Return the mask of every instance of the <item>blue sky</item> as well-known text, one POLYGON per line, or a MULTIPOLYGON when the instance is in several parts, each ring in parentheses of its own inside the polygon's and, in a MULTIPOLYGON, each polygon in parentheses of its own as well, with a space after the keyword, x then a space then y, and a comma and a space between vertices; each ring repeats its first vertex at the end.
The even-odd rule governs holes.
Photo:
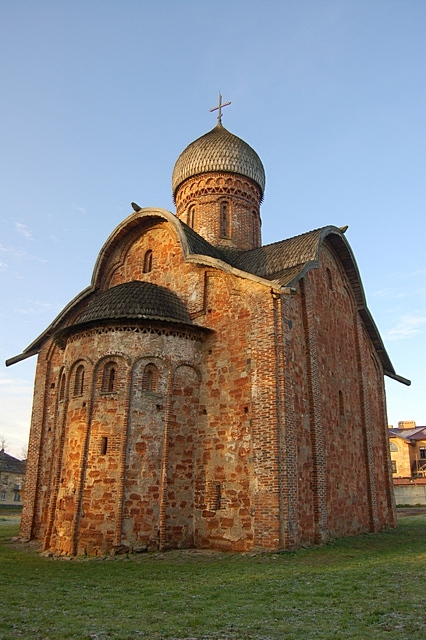
MULTIPOLYGON (((346 234, 359 266, 369 306, 397 373, 413 380, 410 388, 390 380, 386 381, 389 423, 410 418, 425 426, 426 276, 426 127, 425 122, 426 2, 422 0, 307 0, 149 1, 139 0, 0 0, 0 78, 3 96, 0 105, 0 275, 2 299, 0 310, 0 362, 19 353, 41 333, 68 301, 89 284, 98 251, 118 223, 131 212, 130 202, 173 210, 170 181, 174 162, 187 144, 212 128, 217 120, 208 110, 216 105, 219 92, 233 104, 224 110, 223 125, 254 147, 265 165, 267 184, 262 211, 264 244, 329 224, 350 226, 346 234)), ((8 442, 8 451, 19 456, 28 438, 35 362, 35 357, 9 368, 0 363, 0 433, 8 442)))

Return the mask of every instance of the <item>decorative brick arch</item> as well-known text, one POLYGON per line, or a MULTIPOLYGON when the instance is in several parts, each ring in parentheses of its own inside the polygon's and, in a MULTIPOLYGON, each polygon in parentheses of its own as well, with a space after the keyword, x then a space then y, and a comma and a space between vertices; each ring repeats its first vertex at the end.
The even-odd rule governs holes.
POLYGON ((143 390, 144 380, 144 373, 147 367, 154 366, 157 372, 157 384, 156 393, 166 393, 169 375, 170 377, 171 366, 168 358, 151 355, 146 354, 134 362, 132 370, 132 378, 133 392, 139 391, 143 390))
POLYGON ((86 356, 82 356, 72 363, 69 369, 69 378, 70 384, 69 388, 70 392, 73 397, 90 395, 92 370, 93 364, 91 360, 86 356))

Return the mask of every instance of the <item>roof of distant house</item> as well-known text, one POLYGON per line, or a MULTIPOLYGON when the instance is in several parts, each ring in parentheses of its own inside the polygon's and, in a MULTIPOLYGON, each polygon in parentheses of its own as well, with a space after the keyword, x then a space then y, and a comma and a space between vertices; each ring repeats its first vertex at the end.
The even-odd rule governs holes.
POLYGON ((3 472, 22 474, 25 473, 26 462, 18 459, 8 454, 1 448, 0 455, 0 471, 3 472))
POLYGON ((405 440, 410 440, 408 441, 416 440, 414 441, 421 440, 426 440, 426 426, 419 426, 412 429, 389 429, 389 437, 399 437, 405 440))

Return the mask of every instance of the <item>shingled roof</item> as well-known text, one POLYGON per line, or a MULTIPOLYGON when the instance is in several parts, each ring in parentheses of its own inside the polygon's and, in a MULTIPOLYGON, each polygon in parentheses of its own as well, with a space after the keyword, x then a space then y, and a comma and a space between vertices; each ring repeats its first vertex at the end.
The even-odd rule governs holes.
POLYGON ((321 228, 287 239, 247 251, 215 247, 170 212, 163 209, 142 209, 128 217, 114 230, 100 251, 93 273, 91 285, 70 302, 52 323, 22 354, 5 362, 9 365, 36 354, 47 337, 55 334, 72 311, 85 300, 91 301, 77 321, 79 326, 83 323, 118 317, 122 309, 127 309, 125 317, 129 318, 128 310, 136 317, 143 316, 177 322, 189 323, 189 317, 183 304, 173 292, 163 287, 157 290, 163 289, 176 298, 183 307, 170 305, 171 298, 163 298, 161 308, 141 307, 133 300, 134 286, 143 297, 148 294, 148 289, 141 289, 150 283, 141 282, 119 285, 100 294, 95 294, 101 287, 102 276, 114 247, 131 231, 139 227, 143 228, 149 220, 159 220, 170 223, 179 237, 185 260, 224 270, 228 270, 241 277, 253 277, 266 285, 274 283, 276 288, 292 288, 311 269, 318 267, 321 244, 326 241, 333 249, 344 267, 354 293, 358 311, 382 364, 386 375, 405 384, 410 384, 409 380, 397 375, 386 351, 378 330, 368 309, 358 268, 350 246, 344 236, 344 230, 331 226, 321 228), (129 287, 130 298, 124 301, 122 297, 129 287), (118 287, 127 287, 121 291, 118 287))
POLYGON ((172 177, 172 188, 174 197, 178 188, 188 178, 204 173, 222 171, 243 175, 254 181, 259 187, 263 196, 265 188, 265 173, 263 165, 257 153, 243 140, 230 132, 219 123, 210 131, 189 144, 180 155, 175 164, 172 177))
POLYGON ((412 429, 399 429, 395 428, 389 429, 389 437, 399 437, 407 441, 413 441, 422 440, 426 439, 426 426, 419 426, 412 429))
POLYGON ((8 454, 2 448, 0 451, 0 471, 4 473, 24 474, 26 466, 26 461, 20 460, 8 454))
POLYGON ((320 240, 326 230, 338 230, 334 227, 326 227, 321 229, 314 230, 307 233, 247 251, 242 252, 225 250, 223 252, 232 265, 242 270, 264 278, 278 282, 284 286, 288 286, 303 275, 304 270, 307 264, 312 263, 311 266, 317 266, 320 240))
POLYGON ((78 319, 76 325, 108 319, 160 319, 172 322, 191 324, 190 316, 184 304, 176 294, 165 287, 145 281, 131 281, 113 287, 102 293, 95 296, 78 319))

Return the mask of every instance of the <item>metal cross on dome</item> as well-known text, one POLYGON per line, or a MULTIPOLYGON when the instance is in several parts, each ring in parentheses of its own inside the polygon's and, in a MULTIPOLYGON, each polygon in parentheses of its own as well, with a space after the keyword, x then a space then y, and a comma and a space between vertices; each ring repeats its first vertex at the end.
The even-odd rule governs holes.
POLYGON ((218 110, 218 114, 217 119, 219 124, 222 124, 222 108, 231 104, 231 102, 223 103, 222 102, 222 96, 219 92, 219 102, 218 106, 215 107, 210 109, 210 113, 211 112, 218 110))

